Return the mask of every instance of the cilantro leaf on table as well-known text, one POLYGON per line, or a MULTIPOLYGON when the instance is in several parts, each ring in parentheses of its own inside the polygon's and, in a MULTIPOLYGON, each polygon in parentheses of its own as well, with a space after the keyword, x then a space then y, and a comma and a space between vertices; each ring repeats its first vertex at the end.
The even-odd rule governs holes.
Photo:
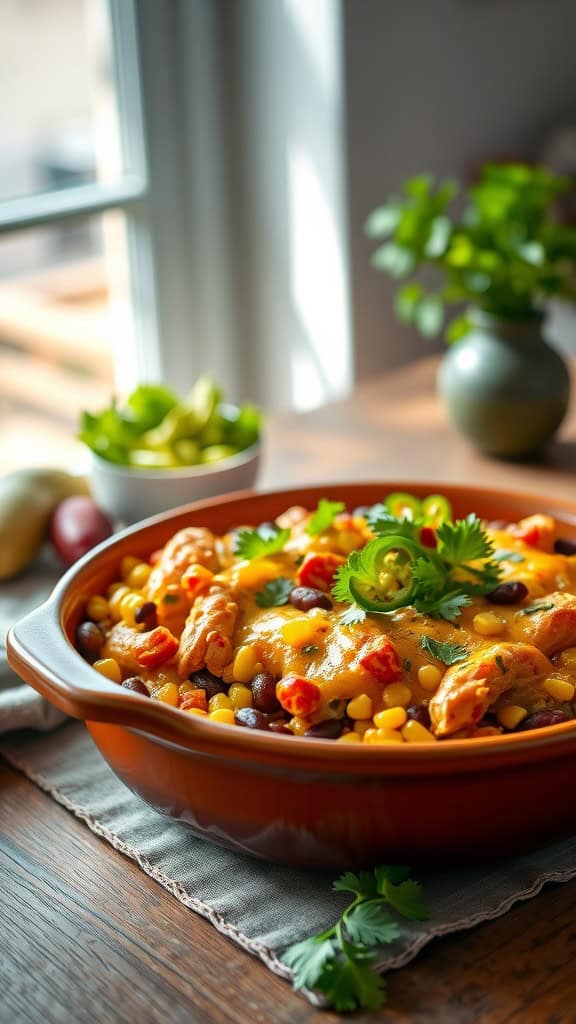
POLYGON ((422 649, 438 660, 449 666, 464 660, 468 657, 468 650, 462 645, 446 642, 441 642, 430 636, 426 635, 421 637, 421 645, 422 649))
POLYGON ((420 885, 410 878, 410 868, 394 865, 381 865, 372 871, 347 872, 333 883, 334 891, 351 893, 353 898, 336 923, 321 934, 298 943, 286 950, 281 959, 293 972, 294 989, 306 988, 320 990, 337 1013, 361 1009, 376 1010, 386 1003, 386 983, 374 968, 377 949, 380 945, 393 942, 400 936, 399 927, 389 908, 408 920, 425 920, 427 916, 420 885))
POLYGON ((327 499, 321 498, 318 503, 317 509, 312 516, 306 528, 306 532, 311 536, 315 536, 329 529, 332 525, 336 516, 345 510, 345 504, 341 502, 334 502, 327 499))
POLYGON ((264 608, 278 607, 285 605, 289 602, 289 598, 294 586, 294 581, 284 577, 278 577, 278 578, 268 581, 261 590, 256 593, 255 598, 256 603, 259 607, 264 608))
POLYGON ((234 553, 241 558, 250 560, 281 552, 290 536, 289 528, 282 529, 275 524, 264 523, 252 530, 241 530, 235 538, 234 553))

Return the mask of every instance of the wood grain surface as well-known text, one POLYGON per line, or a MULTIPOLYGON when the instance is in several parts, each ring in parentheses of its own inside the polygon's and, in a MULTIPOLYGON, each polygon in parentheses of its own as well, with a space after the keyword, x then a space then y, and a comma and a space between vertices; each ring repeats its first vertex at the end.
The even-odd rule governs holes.
MULTIPOLYGON (((0 760, 0 1024, 204 1024, 332 1024, 343 1017, 315 1009, 279 979, 180 903, 7 764, 0 760)), ((448 428, 434 393, 435 360, 425 360, 386 377, 365 383, 351 399, 309 414, 276 416, 269 425, 262 486, 268 488, 306 482, 397 478, 467 482, 576 496, 576 419, 572 418, 543 461, 519 464, 495 462, 477 454, 448 428)), ((389 976, 389 1006, 377 1014, 354 1014, 353 1021, 394 1024, 575 1024, 576 1014, 576 881, 560 886, 548 885, 539 897, 519 905, 499 920, 433 943, 411 965, 389 976)), ((574 799, 570 781, 566 799, 574 799)))

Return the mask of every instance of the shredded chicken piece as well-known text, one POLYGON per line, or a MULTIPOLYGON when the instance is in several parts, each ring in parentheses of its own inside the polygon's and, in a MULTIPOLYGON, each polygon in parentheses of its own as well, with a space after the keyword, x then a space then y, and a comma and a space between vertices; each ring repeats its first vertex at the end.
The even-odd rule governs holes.
POLYGON ((221 676, 224 669, 231 661, 233 649, 232 638, 238 614, 238 604, 232 599, 230 591, 220 586, 213 586, 208 593, 197 598, 188 617, 181 637, 178 661, 178 670, 181 677, 187 677, 193 672, 205 667, 216 676, 221 676))
POLYGON ((213 533, 206 528, 187 527, 175 534, 165 545, 160 559, 151 572, 146 589, 147 599, 157 602, 163 597, 169 586, 179 585, 182 575, 188 566, 194 563, 201 565, 216 573, 220 567, 217 551, 217 540, 213 533))
POLYGON ((568 647, 576 645, 576 595, 564 592, 555 592, 534 601, 534 608, 542 606, 541 610, 535 611, 529 615, 520 613, 517 622, 522 622, 522 629, 530 643, 537 647, 549 657, 568 647))
POLYGON ((520 643, 500 643, 480 648, 469 661, 457 664, 448 669, 429 705, 432 728, 436 735, 445 736, 476 725, 487 711, 502 694, 520 684, 537 680, 552 671, 552 666, 544 654, 534 646, 520 643))

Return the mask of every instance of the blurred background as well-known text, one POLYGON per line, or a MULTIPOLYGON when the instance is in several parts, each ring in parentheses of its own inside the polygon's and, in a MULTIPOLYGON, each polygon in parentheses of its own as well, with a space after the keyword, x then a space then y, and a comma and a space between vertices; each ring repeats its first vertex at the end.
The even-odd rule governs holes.
MULTIPOLYGON (((64 463, 76 457, 74 438, 80 410, 99 408, 140 381, 165 381, 183 394, 202 371, 216 376, 233 400, 251 399, 271 410, 312 408, 349 392, 355 381, 427 354, 431 345, 395 320, 391 283, 371 268, 364 226, 367 214, 407 177, 423 171, 470 180, 484 160, 512 158, 542 163, 576 177, 576 78, 574 74, 575 3, 568 0, 256 0, 0 0, 0 466, 64 463)), ((565 352, 576 349, 573 315, 558 306, 552 310, 548 333, 565 352)))

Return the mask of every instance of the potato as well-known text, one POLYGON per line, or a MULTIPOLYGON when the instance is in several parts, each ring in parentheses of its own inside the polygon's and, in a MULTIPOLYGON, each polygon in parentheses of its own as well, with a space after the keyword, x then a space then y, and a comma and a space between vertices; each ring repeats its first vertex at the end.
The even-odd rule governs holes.
POLYGON ((88 494, 88 485, 84 478, 59 470, 47 469, 24 469, 9 473, 0 478, 0 581, 11 579, 28 566, 34 558, 47 537, 51 515, 57 504, 68 496, 88 494))
POLYGON ((55 509, 50 524, 50 539, 58 555, 66 565, 71 565, 93 547, 111 535, 113 531, 111 522, 91 498, 84 496, 74 496, 61 501, 55 509))

